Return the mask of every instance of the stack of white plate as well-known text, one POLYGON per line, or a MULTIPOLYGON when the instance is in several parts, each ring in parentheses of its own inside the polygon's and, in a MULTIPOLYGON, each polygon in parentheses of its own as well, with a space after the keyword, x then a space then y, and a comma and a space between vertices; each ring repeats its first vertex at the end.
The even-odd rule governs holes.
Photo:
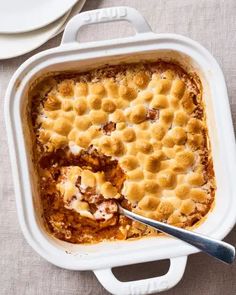
POLYGON ((22 55, 35 49, 62 31, 71 17, 80 12, 86 0, 10 0, 2 1, 0 0, 0 59, 6 59, 22 55))

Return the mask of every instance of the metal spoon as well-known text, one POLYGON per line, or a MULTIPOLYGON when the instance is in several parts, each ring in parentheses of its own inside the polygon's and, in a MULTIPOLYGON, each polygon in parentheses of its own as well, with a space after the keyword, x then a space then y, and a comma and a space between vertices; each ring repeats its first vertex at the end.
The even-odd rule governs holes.
POLYGON ((225 242, 214 239, 201 234, 180 228, 161 222, 150 219, 139 215, 129 211, 119 205, 119 212, 124 215, 132 219, 140 222, 146 225, 148 225, 162 232, 177 238, 187 243, 192 245, 206 253, 228 264, 234 263, 235 255, 235 248, 231 245, 225 242))

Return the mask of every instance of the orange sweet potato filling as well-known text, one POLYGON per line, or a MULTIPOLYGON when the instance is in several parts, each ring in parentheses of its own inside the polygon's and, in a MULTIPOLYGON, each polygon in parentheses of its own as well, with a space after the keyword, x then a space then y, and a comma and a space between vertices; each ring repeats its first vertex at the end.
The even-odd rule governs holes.
MULTIPOLYGON (((31 103, 29 110, 30 114, 30 123, 32 127, 34 142, 34 156, 35 166, 38 171, 40 196, 43 209, 43 217, 45 225, 48 231, 58 239, 73 243, 90 243, 99 242, 105 240, 124 240, 130 238, 135 238, 145 236, 156 235, 156 232, 150 228, 133 221, 115 212, 112 213, 112 217, 108 219, 93 219, 82 216, 74 210, 66 208, 63 198, 57 188, 57 184, 64 176, 62 172, 62 168, 72 166, 77 166, 95 172, 103 171, 105 176, 106 181, 110 182, 121 193, 126 178, 126 174, 121 168, 117 160, 103 154, 92 147, 87 148, 82 150, 79 154, 75 155, 70 151, 68 147, 60 148, 50 152, 45 152, 44 147, 37 137, 37 129, 41 127, 37 123, 37 117, 39 110, 39 106, 47 107, 44 103, 50 88, 41 97, 39 93, 45 85, 50 84, 49 80, 45 79, 33 88, 32 92, 30 93, 31 103)), ((132 211, 132 205, 123 195, 117 200, 105 200, 102 194, 97 195, 94 188, 88 188, 83 190, 80 185, 80 178, 78 177, 76 185, 83 194, 83 200, 88 201, 92 214, 96 211, 100 204, 104 202, 112 202, 111 205, 118 201, 124 207, 132 211)), ((182 68, 175 64, 162 62, 156 62, 156 63, 144 65, 149 71, 156 73, 162 72, 169 69, 175 72, 184 79, 196 89, 197 87, 193 77, 188 75, 182 68)), ((186 227, 194 225, 206 215, 209 210, 214 199, 215 188, 211 186, 210 190, 211 200, 206 204, 197 203, 197 212, 191 215, 185 223, 175 225, 186 227)), ((201 156, 201 164, 204 168, 204 176, 205 180, 214 178, 214 174, 212 161, 209 157, 209 151, 207 145, 207 134, 203 132, 203 141, 201 156)), ((57 83, 61 82, 59 91, 64 95, 68 96, 72 95, 70 86, 63 82, 65 79, 80 80, 81 74, 62 74, 54 77, 57 83)), ((102 78, 116 77, 117 74, 125 72, 129 66, 124 65, 105 69, 102 73, 102 78)), ((196 101, 196 97, 193 95, 190 100, 194 106, 194 118, 202 119, 204 115, 204 109, 203 104, 196 101)), ((144 119, 154 122, 158 120, 160 116, 159 108, 149 108, 144 119)), ((109 121, 100 128, 105 135, 111 135, 116 129, 116 123, 109 121)), ((136 82, 141 88, 146 85, 146 81, 140 80, 136 77, 138 80, 136 82)), ((96 72, 89 72, 84 74, 89 81, 96 72)), ((163 211, 169 209, 163 207, 159 209, 163 211)), ((201 92, 200 88, 196 91, 201 92)), ((188 100, 184 103, 188 104, 188 100)))

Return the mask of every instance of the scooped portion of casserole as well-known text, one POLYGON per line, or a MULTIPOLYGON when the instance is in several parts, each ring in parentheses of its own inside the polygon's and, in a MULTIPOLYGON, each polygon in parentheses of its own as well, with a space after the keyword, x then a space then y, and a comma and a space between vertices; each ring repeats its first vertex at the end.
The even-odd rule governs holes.
POLYGON ((117 204, 144 216, 182 227, 191 227, 201 220, 208 212, 214 200, 215 188, 215 181, 200 80, 195 74, 185 72, 178 64, 161 61, 156 62, 108 66, 83 73, 67 73, 51 75, 32 86, 30 93, 29 114, 34 140, 33 146, 35 167, 38 172, 40 196, 46 228, 52 234, 59 239, 74 243, 90 243, 104 240, 127 239, 157 234, 154 230, 118 214, 117 204))

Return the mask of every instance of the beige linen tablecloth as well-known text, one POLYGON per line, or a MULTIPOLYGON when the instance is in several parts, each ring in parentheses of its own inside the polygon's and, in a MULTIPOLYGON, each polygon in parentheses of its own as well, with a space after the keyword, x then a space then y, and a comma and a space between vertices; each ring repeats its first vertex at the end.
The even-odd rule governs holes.
MULTIPOLYGON (((0 295, 15 295, 75 295, 79 294, 83 295, 90 294, 95 295, 108 294, 99 283, 91 271, 82 272, 63 270, 52 265, 37 255, 26 242, 22 234, 18 223, 15 204, 15 200, 3 115, 3 105, 5 92, 9 79, 21 63, 37 52, 56 46, 60 43, 61 34, 37 50, 21 57, 0 62, 0 99, 1 103, 0 114, 0 252, 0 295)), ((88 0, 83 11, 104 7, 126 5, 136 7, 146 18, 155 32, 171 32, 185 35, 198 41, 212 52, 218 61, 222 68, 226 79, 234 122, 236 125, 236 0, 230 0, 131 0, 108 0, 98 1, 88 0)), ((163 293, 163 295, 199 295, 231 295, 236 294, 236 263, 231 266, 224 265, 202 254, 197 254, 189 257, 185 274, 181 282, 173 289, 163 293)), ((133 30, 124 23, 118 23, 90 27, 82 30, 80 36, 83 41, 123 36, 132 34, 133 30)), ((123 280, 142 278, 157 274, 164 273, 168 264, 161 262, 146 264, 118 269, 116 273, 119 278, 123 280)), ((236 233, 235 228, 225 240, 236 245, 236 233)))

